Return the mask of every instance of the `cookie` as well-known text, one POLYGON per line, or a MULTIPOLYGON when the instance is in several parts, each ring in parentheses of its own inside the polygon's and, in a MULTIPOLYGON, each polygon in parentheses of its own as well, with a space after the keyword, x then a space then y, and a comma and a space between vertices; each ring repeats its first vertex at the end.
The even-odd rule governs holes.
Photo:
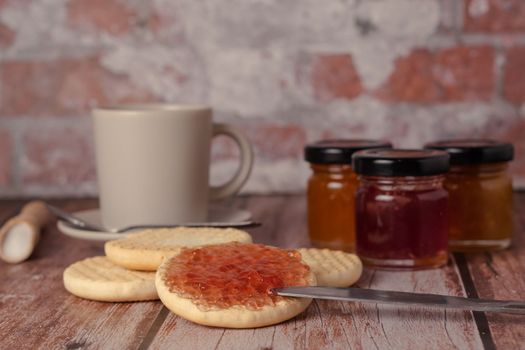
POLYGON ((128 269, 146 271, 155 271, 160 265, 164 258, 177 253, 184 247, 191 247, 232 242, 252 243, 252 238, 247 232, 230 228, 225 229, 217 228, 191 228, 182 227, 171 229, 150 229, 135 233, 119 240, 109 241, 105 243, 105 252, 107 257, 113 262, 118 265, 128 269))
POLYGON ((360 277, 362 273, 362 263, 357 255, 335 250, 311 248, 302 248, 298 250, 301 254, 303 261, 308 264, 316 276, 318 286, 341 287, 347 287, 355 283, 360 277))
POLYGON ((181 317, 202 325, 231 328, 255 328, 279 323, 294 317, 306 309, 312 301, 308 298, 290 298, 268 294, 272 286, 303 285, 309 286, 316 284, 315 276, 309 267, 302 262, 299 254, 272 247, 255 244, 238 244, 234 243, 183 250, 180 254, 167 259, 157 270, 155 284, 162 303, 170 310, 181 317))
POLYGON ((122 302, 152 300, 158 299, 154 281, 155 277, 155 273, 151 272, 145 272, 131 271, 118 266, 105 257, 100 256, 96 256, 79 261, 66 268, 63 274, 63 280, 66 290, 75 295, 82 298, 99 301, 116 302, 122 302))

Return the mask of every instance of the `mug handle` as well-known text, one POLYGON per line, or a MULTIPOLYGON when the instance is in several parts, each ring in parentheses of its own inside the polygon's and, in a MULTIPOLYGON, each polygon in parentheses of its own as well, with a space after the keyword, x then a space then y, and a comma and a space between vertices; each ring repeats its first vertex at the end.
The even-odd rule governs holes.
POLYGON ((224 135, 233 139, 236 143, 240 150, 241 162, 233 178, 224 184, 219 186, 210 186, 210 195, 211 199, 221 199, 237 193, 247 180, 251 172, 254 158, 252 146, 245 135, 239 130, 227 124, 213 124, 213 137, 220 135, 224 135))

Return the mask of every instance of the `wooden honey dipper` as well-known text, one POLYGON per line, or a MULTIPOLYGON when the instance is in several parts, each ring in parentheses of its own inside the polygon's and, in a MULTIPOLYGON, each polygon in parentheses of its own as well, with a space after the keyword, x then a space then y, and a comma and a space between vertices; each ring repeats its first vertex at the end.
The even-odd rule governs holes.
POLYGON ((49 211, 44 202, 40 201, 31 201, 23 207, 20 214, 8 220, 0 229, 0 259, 13 264, 22 262, 30 257, 40 238, 40 233, 42 229, 54 219, 54 215, 49 211))

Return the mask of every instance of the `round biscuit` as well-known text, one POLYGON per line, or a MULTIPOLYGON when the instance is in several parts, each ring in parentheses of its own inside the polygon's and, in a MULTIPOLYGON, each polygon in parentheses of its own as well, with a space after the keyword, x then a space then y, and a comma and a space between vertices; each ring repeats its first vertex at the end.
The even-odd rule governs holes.
POLYGON ((194 228, 180 227, 169 229, 150 229, 131 234, 124 238, 117 240, 109 241, 105 243, 105 252, 107 257, 113 262, 118 265, 128 269, 146 271, 155 271, 160 265, 164 258, 177 254, 181 248, 226 243, 230 242, 251 243, 253 238, 246 232, 241 230, 230 228, 225 229, 219 228, 194 228))
POLYGON ((340 251, 327 249, 307 248, 300 248, 299 251, 303 260, 312 270, 316 276, 318 285, 320 286, 339 287, 347 287, 358 281, 362 273, 363 266, 361 261, 357 255, 340 251))
MULTIPOLYGON (((256 328, 280 323, 296 316, 305 310, 310 304, 313 299, 305 298, 284 298, 272 306, 268 305, 257 310, 253 310, 240 306, 235 306, 225 309, 203 311, 188 298, 181 297, 175 293, 171 292, 164 282, 164 276, 170 259, 167 259, 159 268, 156 274, 155 283, 159 297, 163 304, 170 310, 177 315, 183 318, 202 325, 217 327, 234 328, 256 328)), ((313 286, 316 285, 315 275, 310 271, 307 280, 308 284, 313 286)))
POLYGON ((122 302, 152 300, 159 299, 155 287, 155 273, 151 272, 141 272, 128 270, 114 264, 108 259, 102 256, 97 256, 82 260, 72 264, 64 270, 63 277, 64 287, 71 293, 82 298, 99 301, 116 302, 122 302))

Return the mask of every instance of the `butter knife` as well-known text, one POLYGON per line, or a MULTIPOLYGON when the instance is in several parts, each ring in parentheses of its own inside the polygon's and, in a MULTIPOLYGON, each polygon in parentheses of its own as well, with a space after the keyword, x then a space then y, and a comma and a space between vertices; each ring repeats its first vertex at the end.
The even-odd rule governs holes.
POLYGON ((281 296, 313 298, 321 299, 378 303, 427 306, 475 311, 492 312, 500 312, 521 314, 525 314, 525 301, 511 301, 468 298, 442 295, 378 290, 371 289, 351 288, 319 287, 315 287, 298 287, 276 288, 271 291, 281 296))

